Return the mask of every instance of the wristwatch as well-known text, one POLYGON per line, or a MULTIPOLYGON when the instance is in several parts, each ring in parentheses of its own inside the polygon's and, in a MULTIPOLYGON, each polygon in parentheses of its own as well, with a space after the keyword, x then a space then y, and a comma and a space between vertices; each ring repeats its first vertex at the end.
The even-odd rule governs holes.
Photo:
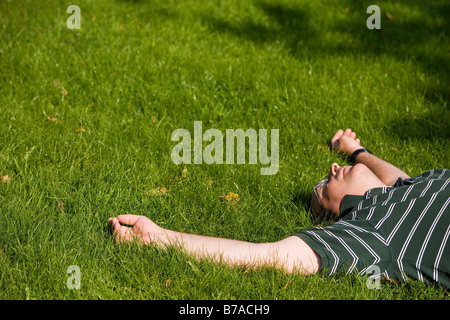
POLYGON ((367 152, 371 154, 373 153, 368 149, 366 148, 360 148, 362 149, 358 149, 353 152, 350 157, 349 160, 354 163, 357 156, 359 154, 363 152, 367 152))

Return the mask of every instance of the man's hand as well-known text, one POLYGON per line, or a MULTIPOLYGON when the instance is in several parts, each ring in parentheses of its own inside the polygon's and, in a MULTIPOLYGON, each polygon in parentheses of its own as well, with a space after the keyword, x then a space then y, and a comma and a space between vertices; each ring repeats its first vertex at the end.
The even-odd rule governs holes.
POLYGON ((340 152, 349 156, 358 149, 363 148, 360 144, 360 139, 356 138, 356 133, 350 129, 346 129, 344 132, 341 128, 335 134, 331 140, 332 149, 336 149, 340 152))
POLYGON ((164 230, 146 217, 137 215, 128 214, 126 215, 118 215, 117 219, 115 217, 108 219, 111 226, 115 240, 120 243, 126 242, 137 241, 142 244, 149 244, 155 241, 158 235, 160 235, 164 230), (129 226, 126 226, 120 224, 125 224, 129 226))

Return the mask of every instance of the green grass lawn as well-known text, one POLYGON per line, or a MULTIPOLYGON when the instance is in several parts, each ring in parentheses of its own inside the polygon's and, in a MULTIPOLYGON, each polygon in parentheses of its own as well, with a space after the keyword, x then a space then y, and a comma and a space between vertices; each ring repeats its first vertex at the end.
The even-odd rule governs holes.
POLYGON ((109 217, 124 213, 144 214, 162 227, 193 233, 257 242, 276 241, 314 225, 309 216, 309 196, 313 185, 327 173, 331 162, 347 162, 327 146, 336 129, 350 127, 358 133, 364 146, 413 176, 436 167, 450 168, 450 114, 448 105, 450 52, 448 28, 450 7, 447 0, 376 1, 381 10, 381 30, 368 30, 366 9, 373 1, 340 0, 316 1, 273 0, 185 0, 44 1, 2 0, 0 4, 0 172, 4 182, 0 182, 0 299, 450 299, 448 291, 413 281, 398 284, 383 282, 380 290, 367 289, 365 277, 354 275, 329 277, 324 273, 303 277, 271 269, 251 270, 198 262, 180 252, 114 244, 107 222, 109 217), (280 129, 280 167, 277 175, 260 175, 261 164, 176 165, 171 161, 172 131, 182 127, 193 133, 194 121, 202 121, 204 129, 280 129), (66 8, 73 3, 81 8, 81 30, 68 29, 66 8), (69 289, 67 267, 77 265, 81 273, 81 289, 69 289), (238 193, 240 200, 235 204, 222 200, 228 192, 238 193))

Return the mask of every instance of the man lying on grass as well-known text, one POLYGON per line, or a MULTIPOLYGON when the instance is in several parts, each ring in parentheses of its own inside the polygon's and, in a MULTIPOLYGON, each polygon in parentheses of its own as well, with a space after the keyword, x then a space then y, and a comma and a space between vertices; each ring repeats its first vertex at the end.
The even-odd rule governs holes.
POLYGON ((124 215, 109 219, 116 241, 135 241, 162 248, 169 246, 178 247, 198 259, 206 258, 231 265, 258 267, 269 265, 288 271, 306 274, 316 273, 323 269, 330 275, 340 272, 365 274, 368 269, 380 270, 380 276, 399 281, 406 281, 409 277, 428 283, 438 283, 450 289, 450 209, 450 172, 444 169, 435 169, 413 178, 394 166, 375 156, 368 150, 362 147, 354 132, 349 129, 338 131, 331 140, 332 147, 350 158, 356 165, 340 167, 337 163, 333 163, 327 177, 314 186, 310 203, 312 213, 318 218, 334 219, 331 226, 310 228, 274 243, 256 243, 184 233, 162 228, 144 216, 124 215))

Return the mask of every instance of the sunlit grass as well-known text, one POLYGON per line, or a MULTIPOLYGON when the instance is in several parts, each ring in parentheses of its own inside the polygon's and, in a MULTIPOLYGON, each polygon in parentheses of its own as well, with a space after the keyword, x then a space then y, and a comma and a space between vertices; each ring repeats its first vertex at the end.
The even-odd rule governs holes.
POLYGON ((368 290, 365 278, 354 275, 329 278, 323 273, 304 278, 270 269, 254 271, 195 261, 179 252, 114 245, 107 223, 107 218, 124 212, 146 215, 164 228, 256 242, 279 240, 313 225, 307 209, 311 187, 324 176, 333 161, 346 162, 328 149, 328 141, 336 129, 350 127, 358 133, 365 147, 413 175, 437 167, 450 167, 448 94, 449 84, 448 4, 444 1, 378 2, 382 10, 382 32, 365 28, 367 1, 312 1, 299 4, 295 1, 140 1, 80 1, 82 30, 68 30, 66 24, 68 3, 47 1, 1 1, 0 6, 0 175, 11 179, 0 185, 0 298, 4 299, 448 299, 448 292, 412 281, 405 284, 382 283, 382 290, 368 290), (171 133, 180 127, 193 131, 194 120, 202 121, 204 129, 216 128, 224 132, 228 128, 280 129, 280 170, 273 176, 260 176, 260 165, 195 165, 177 166, 171 162, 171 133), (79 265, 82 274, 80 291, 67 289, 68 266, 79 265), (220 197, 232 191, 241 198, 234 205, 220 197), (168 191, 154 196, 159 187, 165 187, 168 191))

